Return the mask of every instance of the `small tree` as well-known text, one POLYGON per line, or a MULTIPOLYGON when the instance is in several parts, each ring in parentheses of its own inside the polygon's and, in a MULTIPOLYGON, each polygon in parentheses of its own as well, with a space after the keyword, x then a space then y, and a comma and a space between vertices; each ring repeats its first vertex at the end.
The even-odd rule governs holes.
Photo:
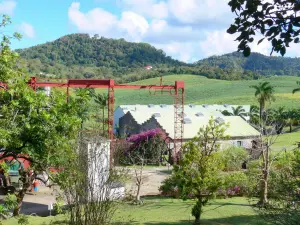
POLYGON ((117 205, 117 200, 123 197, 121 192, 119 192, 118 188, 122 187, 121 183, 124 175, 123 170, 110 167, 110 154, 110 150, 109 141, 100 133, 81 133, 77 146, 77 153, 73 154, 73 157, 69 164, 69 166, 58 175, 57 180, 64 194, 70 213, 70 224, 76 225, 87 224, 99 225, 106 224, 110 224, 113 215, 114 215, 117 205))
POLYGON ((203 211, 203 208, 212 196, 215 191, 220 187, 222 183, 220 173, 222 166, 222 161, 219 154, 216 154, 220 147, 219 141, 228 139, 225 133, 227 126, 226 124, 219 124, 212 119, 211 119, 206 127, 200 129, 198 136, 186 144, 184 150, 182 159, 178 165, 174 166, 174 176, 180 190, 182 199, 186 199, 190 194, 196 198, 196 203, 192 210, 192 214, 195 218, 195 224, 200 224, 200 218, 203 211))
POLYGON ((144 166, 147 164, 159 164, 162 160, 162 153, 166 150, 166 146, 164 141, 162 137, 163 135, 161 129, 155 129, 147 131, 132 136, 127 139, 127 141, 133 144, 129 148, 125 150, 124 155, 126 162, 133 166, 134 173, 137 189, 136 195, 136 199, 135 199, 137 203, 141 203, 140 197, 141 189, 143 183, 144 173, 143 175, 144 166))

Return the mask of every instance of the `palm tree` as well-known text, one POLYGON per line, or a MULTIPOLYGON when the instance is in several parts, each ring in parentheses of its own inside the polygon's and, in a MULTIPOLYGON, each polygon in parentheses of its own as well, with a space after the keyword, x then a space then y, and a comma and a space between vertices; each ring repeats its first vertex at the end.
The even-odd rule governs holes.
POLYGON ((283 129, 286 124, 286 120, 285 120, 287 113, 284 107, 280 107, 277 109, 272 110, 271 117, 271 123, 275 123, 275 125, 276 133, 279 134, 281 133, 283 129))
POLYGON ((222 114, 225 116, 239 116, 243 118, 247 116, 247 114, 245 110, 242 106, 239 106, 235 108, 233 106, 232 108, 232 112, 230 112, 227 110, 222 111, 222 114))
POLYGON ((290 125, 289 126, 289 132, 292 133, 293 124, 297 122, 298 119, 299 121, 299 111, 298 111, 295 109, 291 109, 287 111, 286 114, 286 118, 285 116, 286 122, 286 124, 290 125))
POLYGON ((108 95, 102 94, 98 93, 100 94, 95 95, 94 97, 95 97, 94 101, 99 105, 102 110, 102 117, 103 133, 104 135, 105 129, 105 110, 108 104, 108 95))
MULTIPOLYGON (((293 94, 297 92, 300 92, 300 88, 297 88, 293 90, 293 94)), ((300 81, 297 81, 297 84, 300 85, 300 81)))
POLYGON ((244 108, 242 107, 244 106, 239 106, 235 108, 233 107, 232 106, 233 115, 235 116, 239 116, 243 118, 247 116, 247 114, 244 108))
MULTIPOLYGON (((259 122, 260 130, 263 134, 265 133, 265 129, 264 125, 265 121, 263 121, 264 112, 265 112, 266 103, 272 101, 274 98, 274 87, 269 84, 271 83, 267 82, 262 82, 264 83, 259 83, 258 85, 250 86, 250 87, 255 89, 255 96, 258 100, 260 109, 259 114, 259 122)), ((262 174, 260 193, 260 198, 258 204, 260 205, 264 205, 268 203, 268 181, 269 177, 270 159, 270 149, 269 147, 265 148, 263 143, 260 148, 261 148, 262 156, 263 163, 262 174)), ((263 139, 259 142, 264 143, 263 139)))
POLYGON ((260 124, 259 123, 259 107, 255 105, 251 105, 250 108, 250 110, 248 115, 250 118, 250 123, 256 125, 260 124))
POLYGON ((274 100, 274 87, 269 84, 271 83, 267 82, 262 82, 264 83, 259 83, 259 85, 250 86, 250 87, 255 89, 255 97, 257 97, 259 103, 260 109, 259 117, 261 126, 262 129, 263 115, 265 111, 266 103, 271 101, 274 100))

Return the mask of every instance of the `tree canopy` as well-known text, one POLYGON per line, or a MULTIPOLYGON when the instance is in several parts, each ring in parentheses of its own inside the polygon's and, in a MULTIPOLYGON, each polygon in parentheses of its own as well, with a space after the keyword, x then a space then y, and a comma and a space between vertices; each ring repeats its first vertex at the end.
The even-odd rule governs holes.
POLYGON ((283 56, 292 42, 299 43, 300 25, 300 4, 299 0, 270 0, 272 1, 264 0, 260 1, 246 0, 232 0, 228 3, 231 9, 236 15, 235 21, 226 32, 233 34, 238 33, 239 35, 236 40, 239 41, 238 50, 243 52, 245 56, 249 56, 251 53, 250 43, 254 42, 254 37, 259 34, 263 36, 263 38, 257 42, 259 44, 266 39, 272 44, 271 55, 274 51, 279 53, 283 56))

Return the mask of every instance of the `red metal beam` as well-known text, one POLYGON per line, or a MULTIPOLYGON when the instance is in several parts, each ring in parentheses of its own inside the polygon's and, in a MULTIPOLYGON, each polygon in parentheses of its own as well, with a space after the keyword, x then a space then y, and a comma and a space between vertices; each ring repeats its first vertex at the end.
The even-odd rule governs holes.
MULTIPOLYGON (((183 129, 184 107, 184 81, 176 81, 174 86, 168 85, 162 85, 162 77, 160 80, 160 85, 125 85, 127 84, 115 85, 114 80, 102 79, 62 79, 44 78, 40 78, 32 77, 28 83, 35 91, 37 87, 52 87, 67 88, 67 97, 69 94, 69 88, 108 88, 108 135, 111 141, 113 138, 113 129, 114 120, 113 122, 114 104, 114 89, 149 89, 151 95, 151 90, 155 90, 154 95, 165 95, 174 96, 174 134, 174 146, 175 154, 181 150, 183 137, 183 129), (160 90, 161 93, 157 92, 156 90, 160 90)), ((7 88, 7 84, 0 82, 0 88, 3 87, 7 88)))

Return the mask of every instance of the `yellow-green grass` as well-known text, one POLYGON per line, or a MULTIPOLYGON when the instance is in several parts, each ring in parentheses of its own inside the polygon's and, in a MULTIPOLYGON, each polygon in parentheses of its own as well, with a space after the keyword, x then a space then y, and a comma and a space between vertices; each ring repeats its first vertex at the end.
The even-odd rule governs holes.
POLYGON ((276 139, 274 137, 275 142, 272 146, 273 149, 280 150, 285 149, 289 150, 297 148, 297 146, 296 142, 300 142, 300 131, 297 132, 287 133, 279 135, 276 139))
MULTIPOLYGON (((300 107, 300 93, 292 94, 292 90, 297 87, 296 81, 300 81, 298 77, 287 76, 266 78, 261 80, 253 80, 229 81, 210 79, 200 76, 183 74, 185 75, 172 75, 163 77, 163 84, 168 85, 174 85, 176 80, 181 80, 185 82, 185 103, 204 104, 233 104, 237 105, 248 104, 257 104, 257 100, 254 96, 254 89, 249 87, 263 81, 269 81, 275 88, 275 95, 276 101, 272 102, 271 106, 276 107, 283 106, 291 108, 300 107)), ((162 103, 167 104, 173 104, 173 98, 170 96, 160 96, 158 91, 156 96, 149 94, 149 90, 132 90, 128 89, 124 90, 117 89, 115 92, 115 104, 116 106, 124 104, 158 104, 162 103)), ((131 83, 132 84, 147 84, 149 85, 154 84, 159 85, 161 79, 157 78, 149 79, 131 83)))
MULTIPOLYGON (((192 224, 193 218, 191 215, 191 208, 195 202, 191 200, 185 201, 174 199, 153 197, 155 198, 145 198, 144 205, 138 206, 127 204, 120 205, 114 217, 113 222, 114 225, 121 224, 126 224, 130 225, 133 224, 156 225, 185 225, 192 224)), ((204 209, 202 220, 203 224, 210 224, 214 225, 221 224, 243 225, 258 224, 266 224, 256 213, 250 205, 247 199, 238 197, 236 198, 212 200, 204 209)), ((48 225, 52 219, 52 221, 58 221, 63 220, 67 217, 57 216, 59 217, 49 217, 45 218, 35 217, 30 217, 30 225, 40 225, 44 222, 48 225)), ((4 221, 4 225, 13 225, 17 224, 15 219, 11 219, 7 221, 4 221)), ((58 222, 54 224, 64 224, 58 222)))

